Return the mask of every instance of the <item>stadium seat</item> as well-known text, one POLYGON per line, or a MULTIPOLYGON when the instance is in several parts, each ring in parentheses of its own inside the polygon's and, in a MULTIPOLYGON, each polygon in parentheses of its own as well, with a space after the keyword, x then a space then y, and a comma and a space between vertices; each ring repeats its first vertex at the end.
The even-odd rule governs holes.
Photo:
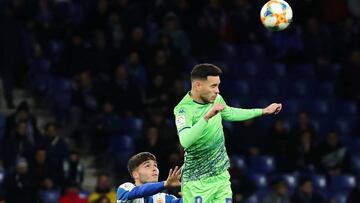
POLYGON ((268 156, 263 155, 259 156, 251 157, 249 167, 252 172, 262 174, 266 174, 274 171, 276 167, 275 166, 275 161, 273 157, 272 156, 268 156))
POLYGON ((125 135, 119 135, 117 136, 113 136, 110 140, 108 153, 111 160, 114 164, 115 170, 124 168, 127 164, 128 159, 132 156, 135 150, 134 141, 132 137, 125 135))
POLYGON ((273 72, 275 73, 277 77, 285 77, 286 75, 287 68, 285 64, 275 63, 277 64, 273 64, 272 67, 273 72))
POLYGON ((348 192, 356 186, 356 179, 354 176, 350 175, 341 175, 337 176, 334 176, 330 178, 330 185, 329 189, 332 191, 339 192, 348 192))
POLYGON ((334 97, 335 91, 334 84, 330 82, 324 82, 326 83, 322 83, 316 86, 315 85, 316 91, 316 92, 319 98, 324 98, 322 99, 328 98, 326 99, 332 98, 334 97))
POLYGON ((314 188, 319 191, 325 191, 325 190, 327 186, 327 181, 325 176, 321 174, 313 174, 312 176, 312 180, 314 188))
POLYGON ((49 74, 50 68, 50 61, 46 59, 40 60, 35 59, 31 61, 30 66, 29 74, 32 76, 42 75, 45 74, 49 74))
POLYGON ((1 187, 3 182, 4 182, 5 178, 6 173, 5 175, 5 169, 2 167, 0 167, 0 188, 3 188, 1 187))
POLYGON ((326 65, 318 66, 317 69, 317 74, 318 78, 322 80, 323 81, 336 81, 338 78, 340 74, 340 71, 342 67, 338 64, 328 64, 330 65, 326 65))
POLYGON ((338 192, 336 193, 329 193, 328 195, 328 199, 336 200, 335 201, 335 203, 347 203, 347 198, 349 193, 347 192, 338 192))
POLYGON ((245 73, 245 76, 249 77, 253 77, 257 75, 259 71, 258 68, 257 63, 254 61, 249 61, 245 62, 242 66, 242 71, 244 75, 245 73))
POLYGON ((242 95, 248 95, 250 91, 250 89, 249 84, 245 81, 238 81, 234 84, 235 86, 235 88, 236 94, 241 96, 242 95))
POLYGON ((293 67, 291 74, 291 76, 297 79, 299 78, 308 80, 309 79, 313 79, 315 76, 315 70, 313 65, 311 64, 297 64, 299 65, 295 65, 295 67, 293 67))
POLYGON ((327 115, 330 110, 329 108, 329 104, 328 104, 327 100, 314 100, 316 101, 311 101, 307 103, 306 102, 306 107, 310 113, 311 115, 318 116, 322 116, 327 115))
POLYGON ((52 81, 51 86, 52 90, 57 92, 61 91, 62 92, 67 92, 71 91, 72 87, 72 83, 71 79, 69 79, 61 77, 53 77, 51 83, 52 81))
POLYGON ((358 155, 353 156, 351 158, 351 162, 352 170, 358 175, 360 175, 360 156, 358 155))
POLYGON ((268 181, 266 175, 258 174, 250 174, 249 177, 252 182, 259 188, 257 189, 264 189, 268 187, 268 181))
POLYGON ((340 102, 337 104, 338 106, 339 111, 337 112, 341 113, 341 112, 343 113, 339 115, 348 116, 356 116, 358 113, 357 105, 356 102, 340 102))
POLYGON ((298 114, 298 113, 300 109, 298 101, 294 100, 284 100, 283 103, 283 108, 282 113, 288 116, 293 116, 297 114, 298 114))
POLYGON ((3 137, 5 132, 6 118, 6 117, 0 114, 0 141, 3 137))
POLYGON ((308 86, 307 81, 295 81, 291 83, 287 90, 287 95, 292 98, 301 98, 307 95, 308 93, 308 86))
POLYGON ((272 80, 267 80, 260 83, 256 82, 256 81, 250 85, 251 89, 250 93, 256 98, 263 99, 263 98, 267 98, 271 99, 276 98, 280 95, 280 91, 281 89, 276 81, 272 80))
POLYGON ((346 145, 348 148, 351 154, 356 156, 359 155, 360 155, 360 140, 359 138, 353 139, 355 138, 351 139, 351 142, 350 142, 346 145))
POLYGON ((260 203, 261 202, 258 196, 259 195, 254 194, 252 195, 245 200, 244 203, 260 203))
POLYGON ((288 186, 290 193, 296 192, 294 191, 296 190, 298 183, 297 177, 296 175, 288 174, 284 174, 280 176, 282 177, 281 178, 286 181, 286 182, 288 185, 288 186))
POLYGON ((246 169, 247 167, 246 161, 244 156, 232 156, 231 159, 232 163, 237 167, 241 169, 246 169))
POLYGON ((335 129, 337 133, 341 136, 345 136, 350 137, 352 133, 351 124, 352 126, 351 121, 345 120, 336 120, 334 124, 335 129))
POLYGON ((51 80, 51 84, 49 87, 48 96, 52 110, 56 115, 57 116, 61 117, 67 113, 70 110, 71 106, 72 86, 72 82, 70 79, 59 77, 52 77, 51 80))

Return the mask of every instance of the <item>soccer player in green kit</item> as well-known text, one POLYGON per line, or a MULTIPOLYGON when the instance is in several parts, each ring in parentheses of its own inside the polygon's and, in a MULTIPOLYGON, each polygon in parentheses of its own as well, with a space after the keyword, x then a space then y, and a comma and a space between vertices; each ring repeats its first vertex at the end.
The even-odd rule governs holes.
POLYGON ((232 195, 229 171, 230 164, 225 145, 222 120, 231 121, 241 121, 246 120, 263 115, 278 114, 281 110, 283 104, 275 103, 271 104, 263 109, 248 109, 234 108, 227 105, 219 93, 221 69, 214 65, 210 64, 199 64, 194 67, 191 73, 191 91, 184 96, 184 97, 174 109, 175 120, 180 142, 185 151, 185 158, 182 173, 182 197, 184 203, 232 203, 232 195))

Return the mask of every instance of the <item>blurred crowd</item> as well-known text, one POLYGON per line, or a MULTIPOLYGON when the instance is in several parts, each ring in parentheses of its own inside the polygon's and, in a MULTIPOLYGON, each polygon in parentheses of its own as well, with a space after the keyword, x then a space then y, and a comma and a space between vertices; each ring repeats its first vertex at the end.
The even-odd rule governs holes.
MULTIPOLYGON (((282 32, 273 33, 262 27, 259 18, 260 9, 266 1, 236 0, 131 0, 1 0, 0 5, 0 75, 3 85, 5 104, 1 104, 1 108, 13 109, 12 115, 0 115, 0 202, 16 203, 27 202, 65 203, 73 201, 94 202, 114 202, 114 186, 129 179, 126 167, 127 160, 134 152, 149 151, 156 155, 159 162, 161 180, 165 177, 170 167, 182 164, 183 150, 179 144, 172 114, 173 108, 189 90, 189 73, 195 63, 208 62, 216 64, 223 69, 223 95, 229 104, 244 104, 248 108, 261 104, 260 100, 282 100, 294 96, 294 100, 310 103, 317 96, 310 93, 322 82, 327 82, 334 90, 327 99, 336 100, 335 105, 351 102, 350 113, 340 120, 341 126, 337 128, 328 123, 325 131, 314 121, 323 119, 338 120, 340 115, 312 115, 315 111, 295 108, 294 112, 287 112, 290 106, 284 105, 285 115, 271 119, 261 118, 240 123, 224 124, 229 154, 233 163, 231 168, 234 197, 234 202, 294 203, 307 202, 360 202, 356 177, 360 174, 360 159, 355 159, 360 153, 360 135, 356 128, 360 98, 360 3, 356 0, 320 0, 288 1, 294 12, 294 20, 290 28, 282 32), (26 89, 36 99, 35 108, 49 108, 56 120, 43 126, 37 124, 37 116, 25 101, 16 106, 13 94, 15 88, 26 89), (241 81, 247 84, 260 83, 272 75, 272 67, 279 71, 275 83, 280 86, 278 95, 265 94, 261 88, 238 94, 234 85, 227 86, 226 81, 241 81), (87 192, 82 189, 85 168, 81 162, 82 156, 95 155, 94 166, 109 173, 100 174, 94 191, 87 192), (281 92, 283 88, 289 87, 298 77, 302 77, 301 87, 311 84, 307 93, 294 95, 292 90, 281 92), (339 177, 350 178, 350 184, 337 188, 339 177), (317 185, 316 180, 321 180, 323 184, 317 185), (320 174, 323 179, 316 179, 320 174)), ((332 112, 332 108, 323 112, 332 112)))

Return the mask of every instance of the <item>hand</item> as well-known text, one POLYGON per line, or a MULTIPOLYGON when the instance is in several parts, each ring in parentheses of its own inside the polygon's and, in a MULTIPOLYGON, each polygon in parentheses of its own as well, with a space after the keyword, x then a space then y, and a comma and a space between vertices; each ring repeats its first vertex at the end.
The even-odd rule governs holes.
POLYGON ((263 110, 263 115, 266 115, 277 114, 281 111, 282 107, 282 104, 280 103, 273 103, 271 104, 265 108, 263 110))
POLYGON ((212 108, 204 117, 205 120, 207 121, 214 116, 223 110, 224 110, 225 107, 223 107, 225 106, 219 103, 216 103, 212 108))
POLYGON ((170 169, 169 174, 167 178, 164 182, 164 184, 165 188, 174 187, 180 187, 181 185, 180 178, 181 180, 181 170, 177 165, 174 169, 170 169))

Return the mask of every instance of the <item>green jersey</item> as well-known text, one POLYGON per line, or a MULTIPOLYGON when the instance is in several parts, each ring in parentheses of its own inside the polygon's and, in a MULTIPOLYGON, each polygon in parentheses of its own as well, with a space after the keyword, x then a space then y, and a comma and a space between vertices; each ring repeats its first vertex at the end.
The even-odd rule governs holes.
POLYGON ((180 142, 185 151, 185 158, 182 173, 182 181, 184 182, 203 179, 204 178, 218 175, 226 171, 230 165, 229 160, 225 146, 224 134, 223 131, 222 120, 235 121, 240 121, 253 118, 262 114, 262 109, 244 109, 229 107, 219 94, 215 100, 214 103, 202 104, 193 100, 189 94, 187 94, 174 109, 175 119, 180 142), (204 119, 204 115, 211 110, 211 109, 217 102, 225 106, 224 110, 207 121, 204 119))

